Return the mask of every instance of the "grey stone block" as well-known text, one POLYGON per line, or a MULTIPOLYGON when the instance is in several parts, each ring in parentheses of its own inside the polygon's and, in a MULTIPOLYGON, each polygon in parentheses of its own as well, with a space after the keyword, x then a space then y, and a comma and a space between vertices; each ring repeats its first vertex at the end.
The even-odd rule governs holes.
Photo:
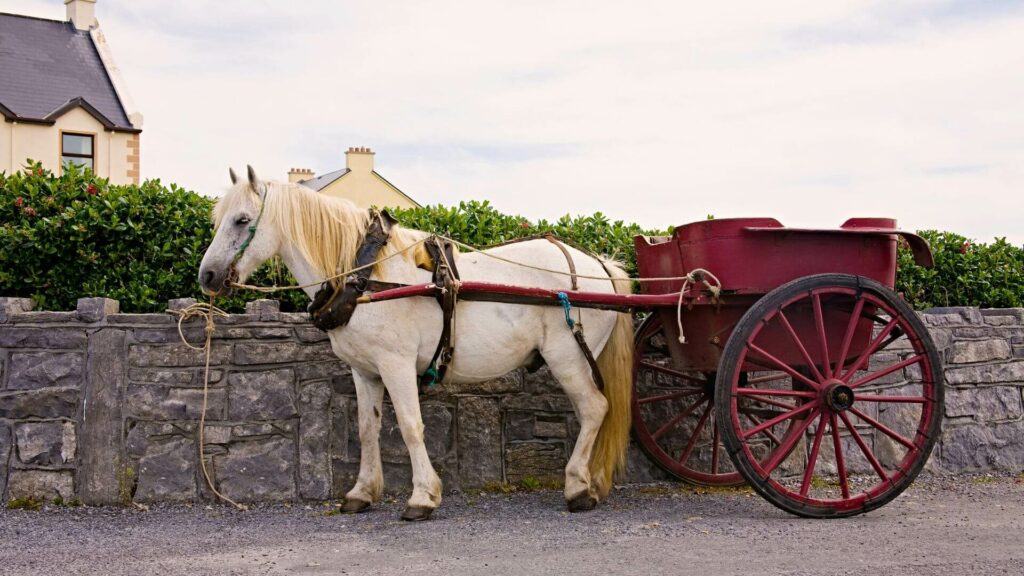
POLYGON ((0 297, 0 323, 5 323, 11 320, 11 316, 30 312, 33 308, 34 304, 31 298, 5 297, 0 297))
POLYGON ((300 342, 309 343, 329 341, 329 335, 325 332, 313 327, 302 326, 294 328, 296 336, 300 342))
MULTIPOLYGON (((125 392, 124 413, 126 417, 142 420, 165 420, 198 419, 202 409, 202 390, 197 388, 170 388, 163 386, 136 384, 129 384, 125 392)), ((226 410, 226 390, 222 388, 211 388, 208 392, 207 418, 211 420, 224 419, 226 410)))
POLYGON ((335 356, 329 345, 323 344, 302 344, 287 341, 283 342, 245 342, 234 345, 233 361, 237 364, 246 365, 336 360, 335 356))
POLYGON ((93 297, 91 298, 79 298, 77 302, 76 315, 79 321, 91 323, 98 322, 104 320, 108 315, 119 314, 119 301, 111 299, 99 297, 93 297))
POLYGON ((122 432, 122 395, 124 390, 127 365, 125 354, 127 335, 125 330, 105 328, 92 333, 89 338, 85 386, 83 392, 83 414, 81 434, 82 445, 79 484, 83 501, 88 504, 114 504, 120 499, 118 474, 122 467, 120 439, 122 432))
MULTIPOLYGON (((195 350, 181 343, 174 344, 155 345, 147 345, 139 344, 130 346, 128 357, 131 366, 144 367, 183 367, 187 366, 202 367, 205 361, 205 356, 203 350, 195 350)), ((211 349, 210 361, 211 365, 228 364, 232 355, 230 346, 218 343, 214 343, 211 349)))
MULTIPOLYGON (((445 458, 454 445, 453 428, 454 419, 451 410, 446 406, 434 403, 422 403, 421 408, 421 413, 424 426, 424 442, 429 456, 432 462, 437 462, 445 458)), ((393 407, 390 403, 385 403, 383 408, 380 443, 382 460, 391 463, 409 463, 409 457, 393 407)))
POLYGON ((490 481, 502 481, 501 416, 497 399, 473 397, 465 397, 460 400, 458 407, 458 470, 459 484, 463 487, 480 486, 490 481))
POLYGON ((568 435, 567 426, 563 419, 559 421, 545 421, 538 418, 534 427, 533 436, 540 438, 566 438, 568 435))
POLYGON ((57 421, 55 422, 32 422, 16 424, 15 431, 18 459, 23 464, 47 466, 63 466, 74 461, 77 445, 74 423, 57 421))
POLYGON ((215 457, 219 490, 227 496, 237 501, 290 500, 296 498, 295 475, 295 445, 293 440, 279 437, 270 440, 238 442, 231 445, 227 455, 215 457))
POLYGON ((280 313, 280 305, 279 301, 270 299, 258 299, 246 303, 246 314, 257 317, 259 321, 276 321, 280 313))
POLYGON ((951 472, 964 472, 990 470, 997 470, 1019 472, 1024 466, 1024 421, 1015 421, 996 425, 972 424, 957 426, 947 426, 941 439, 940 464, 942 469, 951 472))
POLYGON ((945 391, 945 408, 947 417, 971 417, 980 422, 993 422, 1019 418, 1022 416, 1022 406, 1021 389, 1016 387, 1002 386, 993 386, 989 387, 975 387, 963 389, 950 388, 945 391))
POLYGON ((167 311, 179 311, 184 310, 189 307, 196 304, 197 300, 194 298, 177 298, 168 300, 167 305, 167 311))
POLYGON ((45 329, 41 328, 10 326, 0 331, 0 347, 7 348, 43 348, 52 350, 61 349, 79 349, 84 348, 87 340, 86 333, 83 329, 66 328, 54 329, 45 329))
POLYGON ((79 322, 75 311, 39 311, 37 312, 16 313, 10 315, 7 321, 11 323, 52 324, 66 324, 79 322))
POLYGON ((31 390, 50 387, 71 386, 77 386, 81 384, 84 365, 84 355, 76 352, 17 352, 10 355, 7 383, 7 390, 31 390))
POLYGON ((505 441, 520 441, 533 439, 533 435, 535 426, 535 413, 531 411, 515 410, 508 410, 504 412, 504 437, 505 441))
POLYGON ((298 407, 300 416, 298 441, 299 493, 302 498, 320 500, 330 498, 331 482, 330 447, 331 423, 330 405, 332 393, 328 381, 322 380, 303 384, 300 389, 298 407))
POLYGON ((0 501, 2 501, 5 492, 8 474, 8 465, 13 445, 13 440, 11 430, 6 422, 0 422, 0 501))
POLYGON ((75 498, 73 476, 71 471, 17 470, 11 470, 8 480, 8 498, 13 500, 19 498, 32 498, 40 500, 49 501, 59 497, 64 500, 69 500, 75 498))
POLYGON ((12 392, 0 394, 0 418, 11 419, 23 419, 38 418, 42 419, 65 418, 73 418, 77 416, 79 392, 78 388, 58 388, 20 392, 12 392))
POLYGON ((528 477, 534 478, 543 482, 560 481, 564 480, 564 469, 568 459, 566 448, 563 443, 525 442, 506 445, 505 450, 505 473, 507 481, 517 483, 528 477))
POLYGON ((1014 382, 1024 382, 1024 361, 1014 360, 1008 362, 948 368, 945 372, 946 382, 951 385, 1007 383, 1014 382))
POLYGON ((137 482, 134 498, 137 501, 189 501, 196 497, 196 481, 197 453, 195 443, 192 439, 184 437, 175 437, 165 440, 151 442, 147 447, 146 454, 138 461, 137 482))
POLYGON ((990 340, 954 342, 947 351, 947 362, 954 364, 960 364, 984 362, 1009 358, 1011 354, 1009 343, 1005 340, 999 339, 990 339, 990 340))
POLYGON ((138 383, 160 384, 165 385, 180 386, 203 385, 195 368, 177 369, 145 368, 131 368, 128 372, 128 379, 133 382, 138 383))
POLYGON ((264 437, 274 435, 279 435, 285 431, 271 423, 267 422, 261 423, 249 423, 232 426, 231 431, 233 439, 247 439, 255 437, 264 437))
POLYGON ((296 375, 291 368, 246 372, 234 372, 228 376, 230 395, 230 418, 234 420, 264 420, 288 418, 296 415, 294 384, 296 375))

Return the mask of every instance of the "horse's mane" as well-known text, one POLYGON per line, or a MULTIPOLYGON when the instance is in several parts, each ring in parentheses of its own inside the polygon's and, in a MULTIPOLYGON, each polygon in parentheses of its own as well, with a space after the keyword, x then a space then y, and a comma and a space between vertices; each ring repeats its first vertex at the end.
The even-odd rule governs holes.
MULTIPOLYGON (((261 223, 276 226, 281 234, 292 241, 294 246, 319 274, 330 277, 352 268, 369 224, 369 212, 358 208, 349 200, 321 194, 298 184, 265 180, 266 200, 261 223)), ((258 211, 263 201, 247 182, 239 181, 217 204, 214 211, 214 225, 218 228, 225 215, 248 201, 255 202, 258 211)), ((406 249, 425 236, 424 232, 393 226, 388 243, 378 256, 384 257, 406 249)), ((416 266, 430 261, 429 256, 421 244, 402 257, 416 266)))

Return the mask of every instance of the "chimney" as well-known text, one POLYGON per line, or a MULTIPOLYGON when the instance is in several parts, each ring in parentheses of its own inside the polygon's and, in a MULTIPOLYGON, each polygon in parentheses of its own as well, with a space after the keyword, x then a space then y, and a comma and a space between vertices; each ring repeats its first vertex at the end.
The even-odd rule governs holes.
POLYGON ((288 183, 296 183, 308 180, 314 177, 314 173, 311 169, 301 168, 291 168, 288 172, 288 183))
POLYGON ((346 168, 351 171, 356 172, 372 172, 374 168, 373 163, 374 152, 370 148, 364 147, 350 147, 346 153, 346 168))
POLYGON ((65 0, 67 19, 74 25, 77 30, 86 31, 94 27, 98 26, 95 16, 95 6, 96 0, 65 0))

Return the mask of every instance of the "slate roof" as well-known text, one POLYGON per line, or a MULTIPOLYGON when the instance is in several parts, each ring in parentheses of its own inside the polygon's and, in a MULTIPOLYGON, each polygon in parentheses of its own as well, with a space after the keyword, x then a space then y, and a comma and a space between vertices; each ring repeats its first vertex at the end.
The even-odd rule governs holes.
POLYGON ((88 31, 78 31, 70 22, 50 20, 0 12, 0 113, 9 120, 50 123, 73 107, 81 106, 110 130, 138 132, 130 122, 103 63, 88 31))
POLYGON ((343 168, 300 182, 302 185, 319 192, 329 185, 349 172, 348 168, 343 168))

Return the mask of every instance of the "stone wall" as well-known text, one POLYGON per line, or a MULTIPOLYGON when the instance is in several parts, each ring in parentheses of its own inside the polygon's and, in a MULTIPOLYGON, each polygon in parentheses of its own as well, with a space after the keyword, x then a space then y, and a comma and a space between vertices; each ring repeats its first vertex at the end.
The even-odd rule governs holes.
MULTIPOLYGON (((0 496, 5 500, 23 497, 78 499, 90 504, 156 501, 186 501, 210 496, 198 465, 198 418, 203 405, 202 377, 203 355, 180 342, 175 317, 169 314, 119 314, 117 302, 100 298, 81 299, 75 312, 31 312, 30 300, 0 298, 0 496)), ((279 313, 276 301, 256 301, 243 313, 219 320, 212 350, 204 445, 208 467, 220 491, 237 500, 318 500, 340 497, 353 481, 358 469, 359 444, 354 390, 349 369, 333 355, 324 335, 307 323, 305 314, 279 313)), ((560 480, 578 425, 567 400, 544 369, 533 374, 521 371, 453 393, 444 389, 428 392, 422 400, 428 451, 447 488, 478 486, 490 481, 560 480)), ((943 471, 1021 470, 1024 465, 1024 424, 1021 393, 1024 386, 1024 310, 963 309, 930 310, 924 317, 947 363, 947 422, 930 467, 943 471)), ((386 482, 390 490, 407 490, 410 475, 405 448, 391 406, 385 403, 381 446, 386 482)), ((644 481, 664 478, 635 448, 630 455, 630 481, 644 481)), ((194 320, 183 330, 188 341, 199 344, 204 336, 202 324, 194 320)), ((170 309, 184 307, 191 301, 171 301, 170 309)))

